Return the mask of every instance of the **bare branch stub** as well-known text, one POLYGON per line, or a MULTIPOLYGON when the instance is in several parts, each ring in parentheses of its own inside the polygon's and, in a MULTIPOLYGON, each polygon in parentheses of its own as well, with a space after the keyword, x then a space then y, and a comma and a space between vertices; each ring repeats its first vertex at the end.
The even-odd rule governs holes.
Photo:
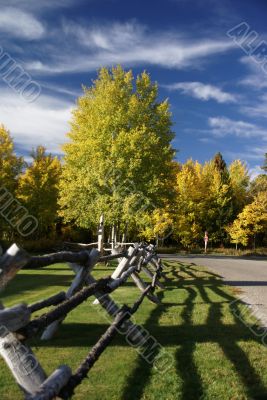
POLYGON ((0 259, 0 289, 4 288, 10 280, 12 280, 20 269, 25 266, 30 259, 30 256, 22 249, 15 244, 14 243, 0 259))

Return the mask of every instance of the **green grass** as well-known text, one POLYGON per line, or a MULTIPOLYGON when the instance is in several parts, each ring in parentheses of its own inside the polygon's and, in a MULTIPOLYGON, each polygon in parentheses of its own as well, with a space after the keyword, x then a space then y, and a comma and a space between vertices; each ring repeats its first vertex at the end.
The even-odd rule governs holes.
MULTIPOLYGON (((193 399, 220 400, 267 399, 267 349, 231 311, 230 304, 234 299, 234 290, 225 286, 217 275, 193 264, 187 265, 175 262, 165 262, 167 274, 166 290, 157 292, 163 303, 159 306, 152 304, 146 299, 134 317, 136 322, 142 325, 155 337, 168 353, 171 359, 170 367, 166 373, 162 374, 138 354, 136 350, 128 345, 122 336, 118 337, 103 354, 91 371, 89 377, 77 388, 74 399, 107 400, 157 400, 189 400, 193 399)), ((32 349, 49 375, 59 364, 69 364, 75 370, 88 351, 108 326, 108 322, 97 306, 92 305, 91 298, 68 315, 56 337, 49 342, 31 341, 32 349)), ((66 266, 59 265, 37 270, 22 270, 1 296, 6 307, 22 301, 30 303, 65 289, 71 282, 72 274, 66 266)), ((4 362, 0 359, 0 400, 18 400, 23 398, 4 362)), ((117 290, 112 296, 119 303, 133 304, 139 293, 130 280, 125 286, 117 290)), ((95 272, 96 277, 108 275, 111 270, 99 264, 95 272)), ((252 316, 246 316, 247 321, 253 322, 252 316)), ((238 303, 235 308, 241 309, 245 307, 238 303)))

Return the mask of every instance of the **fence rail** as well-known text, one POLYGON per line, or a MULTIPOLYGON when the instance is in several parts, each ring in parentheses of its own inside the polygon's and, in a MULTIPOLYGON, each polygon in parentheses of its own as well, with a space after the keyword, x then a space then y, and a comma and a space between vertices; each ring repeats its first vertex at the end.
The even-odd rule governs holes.
POLYGON ((138 309, 145 298, 156 304, 161 303, 154 290, 158 287, 163 290, 164 286, 160 279, 163 274, 163 265, 155 250, 155 246, 142 244, 132 244, 124 251, 113 249, 112 254, 103 255, 103 243, 97 245, 101 252, 95 248, 87 248, 76 252, 72 251, 62 251, 42 256, 31 256, 14 243, 0 259, 0 289, 4 289, 7 284, 13 279, 21 268, 44 268, 52 264, 66 262, 75 273, 74 279, 66 292, 61 292, 31 305, 21 304, 6 309, 0 302, 0 353, 23 392, 26 400, 48 400, 56 398, 70 399, 75 389, 87 375, 91 368, 119 331, 121 326, 135 345, 140 346, 145 343, 146 337, 140 328, 131 322, 131 317, 138 309), (41 340, 51 339, 67 315, 91 296, 95 296, 95 303, 99 303, 114 320, 106 331, 92 348, 77 370, 73 373, 68 365, 59 366, 48 378, 30 347, 26 344, 28 339, 41 334, 41 340), (131 308, 126 305, 119 307, 109 295, 124 284, 130 277, 142 293, 131 308), (97 281, 92 275, 92 270, 97 263, 111 260, 118 260, 118 264, 111 276, 103 277, 97 281), (52 309, 38 317, 32 319, 32 314, 43 309, 51 305, 52 309), (140 275, 142 271, 149 278, 150 283, 145 282, 140 275))

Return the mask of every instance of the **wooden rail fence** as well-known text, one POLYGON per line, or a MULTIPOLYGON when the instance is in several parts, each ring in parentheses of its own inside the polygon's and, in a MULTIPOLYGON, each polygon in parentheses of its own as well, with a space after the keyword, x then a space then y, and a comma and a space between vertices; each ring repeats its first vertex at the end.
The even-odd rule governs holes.
POLYGON ((17 383, 23 392, 26 400, 48 400, 56 398, 67 399, 71 398, 75 389, 87 375, 94 364, 118 332, 120 326, 135 345, 143 345, 146 339, 139 327, 133 324, 130 318, 137 311, 145 297, 154 303, 159 304, 160 302, 155 292, 156 287, 163 289, 164 285, 158 280, 163 276, 163 265, 155 250, 154 245, 138 244, 132 244, 126 249, 117 250, 113 248, 112 254, 103 255, 103 243, 99 238, 98 243, 98 249, 80 245, 80 251, 62 251, 42 256, 31 256, 14 243, 0 259, 0 289, 4 289, 7 284, 14 278, 19 270, 24 267, 33 268, 45 267, 57 263, 67 263, 75 273, 74 279, 67 291, 58 293, 49 298, 30 305, 20 304, 10 308, 6 308, 0 302, 0 353, 13 375, 17 383), (28 339, 40 334, 42 340, 51 339, 69 312, 73 310, 91 296, 95 296, 97 301, 114 320, 96 344, 92 348, 77 370, 73 373, 68 365, 60 366, 48 377, 31 349, 27 344, 28 339), (124 306, 120 307, 111 299, 110 294, 127 281, 130 277, 142 293, 132 307, 124 306), (95 265, 100 262, 105 262, 116 259, 118 264, 112 275, 96 280, 92 275, 92 271, 95 265), (49 306, 54 307, 39 317, 32 318, 33 313, 49 306), (140 276, 141 270, 150 280, 150 284, 146 283, 140 276))

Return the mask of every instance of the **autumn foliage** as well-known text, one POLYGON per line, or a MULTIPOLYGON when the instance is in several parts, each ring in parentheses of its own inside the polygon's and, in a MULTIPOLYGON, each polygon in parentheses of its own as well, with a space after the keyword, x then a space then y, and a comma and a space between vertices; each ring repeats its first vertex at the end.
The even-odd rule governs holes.
MULTIPOLYGON (((267 155, 260 175, 251 181, 246 164, 240 160, 234 160, 230 165, 226 164, 221 154, 217 153, 212 159, 202 164, 191 159, 182 164, 175 159, 176 152, 172 146, 173 134, 170 106, 167 100, 159 100, 157 83, 152 82, 148 73, 144 72, 135 78, 131 71, 124 71, 120 66, 109 70, 103 67, 91 87, 84 87, 84 93, 78 100, 70 122, 71 127, 66 137, 66 143, 63 147, 64 155, 62 160, 46 152, 45 147, 39 146, 31 152, 32 161, 27 163, 15 154, 13 141, 8 130, 0 125, 0 186, 9 190, 38 220, 38 231, 33 238, 48 238, 56 234, 56 225, 69 232, 78 228, 95 234, 100 215, 105 214, 106 230, 115 225, 119 233, 127 231, 134 238, 150 240, 155 239, 189 248, 203 243, 204 232, 208 231, 210 243, 217 245, 253 246, 266 243, 267 221, 267 155)), ((5 220, 0 219, 0 239, 10 239, 15 233, 5 220)))

